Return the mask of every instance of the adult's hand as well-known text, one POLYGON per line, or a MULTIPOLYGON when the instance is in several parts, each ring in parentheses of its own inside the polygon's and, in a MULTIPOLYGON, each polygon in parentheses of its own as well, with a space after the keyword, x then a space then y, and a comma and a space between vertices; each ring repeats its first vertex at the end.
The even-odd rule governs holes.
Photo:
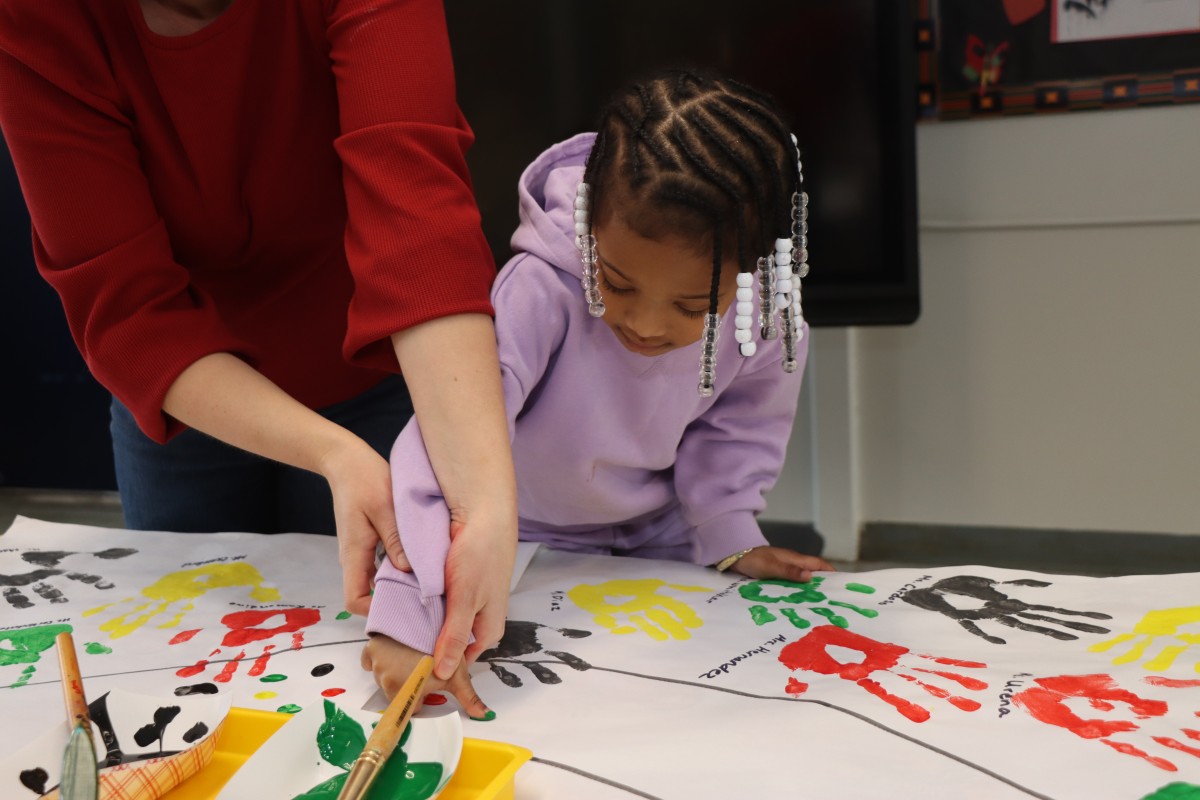
POLYGON ((389 556, 399 569, 408 569, 396 530, 387 463, 360 438, 295 400, 257 371, 230 353, 215 353, 197 360, 180 374, 164 397, 164 411, 187 425, 241 449, 325 476, 332 490, 346 605, 352 613, 365 614, 369 603, 377 541, 382 540, 389 556))
POLYGON ((326 456, 321 470, 331 489, 339 550, 339 559, 343 575, 344 605, 351 613, 365 615, 369 608, 376 565, 377 546, 381 543, 392 563, 401 570, 412 571, 404 553, 394 515, 389 467, 387 461, 360 439, 352 438, 326 456))

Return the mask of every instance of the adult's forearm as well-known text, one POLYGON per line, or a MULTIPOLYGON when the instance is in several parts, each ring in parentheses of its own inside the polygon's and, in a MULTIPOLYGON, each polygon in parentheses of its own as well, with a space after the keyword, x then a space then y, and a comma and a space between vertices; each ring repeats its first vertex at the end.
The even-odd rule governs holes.
POLYGON ((465 520, 481 513, 494 518, 510 518, 515 534, 516 490, 493 323, 488 315, 461 314, 435 319, 393 335, 391 339, 408 386, 433 468, 451 513, 465 520))
POLYGON ((326 474, 328 463, 340 448, 366 445, 358 437, 303 405, 239 358, 227 353, 215 353, 197 360, 179 375, 164 398, 163 410, 182 423, 234 446, 273 460, 321 474, 326 474))

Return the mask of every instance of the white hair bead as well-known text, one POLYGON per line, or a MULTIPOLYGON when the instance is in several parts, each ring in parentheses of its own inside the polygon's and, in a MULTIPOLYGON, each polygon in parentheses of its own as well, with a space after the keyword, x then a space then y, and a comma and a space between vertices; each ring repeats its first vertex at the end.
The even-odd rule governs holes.
POLYGON ((752 324, 752 319, 748 316, 735 316, 735 328, 739 330, 744 329, 748 331, 752 324))
POLYGON ((752 331, 748 329, 735 329, 735 340, 739 343, 744 344, 751 341, 752 335, 752 331))
POLYGON ((790 251, 781 251, 776 254, 776 264, 786 266, 791 264, 792 260, 792 255, 790 251))
POLYGON ((790 277, 778 279, 776 282, 775 288, 777 293, 783 293, 789 295, 789 302, 790 300, 790 294, 793 288, 792 281, 790 277))
POLYGON ((790 303, 790 297, 786 294, 778 293, 774 295, 775 307, 778 309, 782 309, 787 307, 790 303))
POLYGON ((589 220, 589 212, 585 209, 577 209, 574 213, 574 221, 577 223, 587 223, 589 220))
POLYGON ((778 254, 791 251, 792 247, 792 240, 789 238, 778 238, 775 242, 776 257, 778 260, 778 254))
POLYGON ((587 222, 575 222, 575 229, 576 235, 581 236, 587 235, 589 232, 589 226, 587 222))
POLYGON ((749 301, 737 301, 735 310, 737 315, 749 316, 753 314, 755 309, 754 303, 749 301))
POLYGON ((753 286, 754 277, 752 272, 738 272, 736 278, 738 288, 749 288, 753 286))
POLYGON ((752 341, 748 341, 740 344, 739 349, 742 356, 747 357, 753 356, 756 351, 756 343, 752 341))
POLYGON ((750 288, 738 288, 736 291, 736 298, 738 302, 753 302, 753 290, 750 288))

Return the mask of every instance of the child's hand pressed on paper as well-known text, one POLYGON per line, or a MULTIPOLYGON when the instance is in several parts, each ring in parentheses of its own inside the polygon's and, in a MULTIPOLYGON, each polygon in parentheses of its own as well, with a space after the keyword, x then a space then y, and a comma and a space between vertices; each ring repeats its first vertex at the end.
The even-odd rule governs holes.
POLYGON ((729 569, 753 579, 779 579, 797 582, 806 582, 810 580, 814 571, 835 571, 834 567, 827 561, 819 557, 802 554, 793 550, 771 546, 761 546, 753 549, 734 563, 729 569))
MULTIPOLYGON (((425 654, 381 634, 372 634, 362 652, 361 661, 363 669, 372 672, 376 682, 390 699, 399 691, 420 660, 425 654)), ((432 674, 426 684, 424 694, 439 691, 446 691, 452 694, 466 713, 474 719, 484 718, 490 711, 474 690, 467 670, 467 661, 461 661, 450 679, 443 681, 432 674)))

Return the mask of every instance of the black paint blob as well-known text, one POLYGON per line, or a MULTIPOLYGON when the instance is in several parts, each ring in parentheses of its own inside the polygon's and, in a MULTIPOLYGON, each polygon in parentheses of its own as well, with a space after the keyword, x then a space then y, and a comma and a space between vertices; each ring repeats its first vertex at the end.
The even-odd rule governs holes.
POLYGON ((46 783, 49 777, 47 772, 40 767, 21 771, 19 779, 22 785, 36 793, 41 795, 46 793, 46 783))
POLYGON ((206 682, 187 686, 176 687, 173 693, 177 696, 186 696, 194 694, 217 694, 219 690, 213 683, 206 682))
POLYGON ((333 671, 334 667, 332 663, 326 663, 314 667, 311 671, 311 675, 315 677, 321 677, 326 675, 333 671))
POLYGON ((207 726, 202 722, 198 722, 182 735, 182 740, 190 744, 202 738, 208 731, 207 726))

